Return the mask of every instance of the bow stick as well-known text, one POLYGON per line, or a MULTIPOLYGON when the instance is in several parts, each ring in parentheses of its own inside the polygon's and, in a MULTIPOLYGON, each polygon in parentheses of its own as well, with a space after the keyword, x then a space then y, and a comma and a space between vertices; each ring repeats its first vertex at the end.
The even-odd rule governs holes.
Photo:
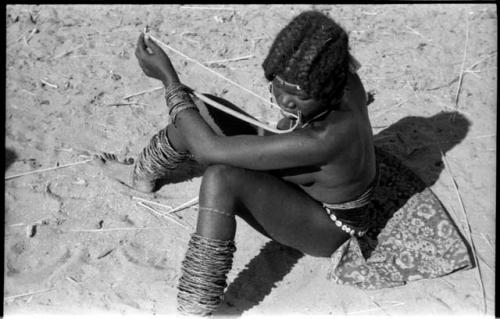
MULTIPOLYGON (((279 134, 288 133, 296 129, 299 124, 299 117, 294 114, 289 114, 292 116, 297 118, 296 123, 288 129, 284 130, 280 130, 259 121, 254 118, 248 116, 233 110, 223 105, 196 91, 191 89, 193 94, 202 101, 218 109, 239 119, 268 131, 279 134)), ((146 36, 153 40, 159 45, 164 47, 201 67, 245 91, 264 101, 274 107, 279 107, 277 105, 235 82, 227 78, 215 71, 207 67, 196 60, 175 49, 153 36, 149 34, 147 27, 144 32, 146 36)))

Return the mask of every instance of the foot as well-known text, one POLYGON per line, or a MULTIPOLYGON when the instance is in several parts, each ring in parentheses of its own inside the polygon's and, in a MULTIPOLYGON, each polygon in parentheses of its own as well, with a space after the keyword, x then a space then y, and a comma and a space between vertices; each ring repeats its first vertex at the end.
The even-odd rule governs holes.
POLYGON ((130 188, 146 193, 150 193, 154 191, 155 187, 155 181, 138 180, 133 178, 134 160, 130 158, 124 160, 120 160, 113 154, 104 152, 97 155, 92 163, 101 168, 106 176, 107 176, 130 188))

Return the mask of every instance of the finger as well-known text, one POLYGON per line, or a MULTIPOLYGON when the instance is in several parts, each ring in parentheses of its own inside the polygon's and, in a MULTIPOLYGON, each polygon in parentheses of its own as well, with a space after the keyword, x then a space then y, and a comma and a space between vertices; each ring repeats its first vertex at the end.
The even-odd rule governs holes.
POLYGON ((139 58, 138 63, 143 71, 144 72, 146 73, 146 69, 147 70, 144 65, 142 61, 141 61, 139 58))
POLYGON ((157 42, 148 35, 146 35, 145 38, 145 42, 148 47, 155 53, 157 53, 164 52, 162 48, 157 44, 157 42))
POLYGON ((147 48, 146 44, 144 40, 144 33, 141 32, 138 39, 136 49, 136 56, 141 55, 145 53, 147 48))

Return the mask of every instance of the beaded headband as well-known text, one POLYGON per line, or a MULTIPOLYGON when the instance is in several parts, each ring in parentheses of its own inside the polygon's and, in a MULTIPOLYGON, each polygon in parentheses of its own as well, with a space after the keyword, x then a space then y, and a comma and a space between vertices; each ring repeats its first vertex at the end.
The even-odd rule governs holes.
POLYGON ((290 83, 282 79, 280 76, 276 75, 275 77, 281 85, 291 87, 299 91, 303 91, 303 90, 299 85, 290 83))
MULTIPOLYGON (((359 62, 355 57, 350 54, 349 53, 348 59, 349 57, 349 71, 354 74, 358 71, 357 70, 362 66, 359 62)), ((303 90, 299 85, 288 82, 283 79, 278 75, 275 76, 275 77, 281 85, 291 87, 299 91, 303 91, 303 90)))

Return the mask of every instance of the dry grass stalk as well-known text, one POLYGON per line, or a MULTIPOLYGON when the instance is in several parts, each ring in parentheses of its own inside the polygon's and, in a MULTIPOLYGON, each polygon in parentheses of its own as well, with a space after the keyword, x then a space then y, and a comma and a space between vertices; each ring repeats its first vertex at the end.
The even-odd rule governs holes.
POLYGON ((481 260, 485 266, 487 266, 488 269, 494 274, 495 274, 495 272, 492 268, 481 255, 478 255, 479 259, 481 259, 481 260))
POLYGON ((244 60, 249 59, 254 57, 253 53, 252 55, 243 56, 234 58, 220 60, 208 61, 204 62, 204 64, 208 65, 213 64, 230 62, 234 62, 244 60))
POLYGON ((58 59, 71 53, 77 50, 82 47, 83 47, 83 44, 79 45, 75 47, 61 53, 55 56, 54 59, 58 59))
POLYGON ((130 231, 147 230, 151 230, 166 229, 170 228, 167 226, 158 226, 154 227, 134 227, 114 228, 94 229, 75 229, 67 231, 69 232, 96 232, 96 233, 100 232, 104 232, 125 231, 130 231))
POLYGON ((107 107, 114 106, 129 106, 140 105, 145 106, 148 104, 145 104, 137 102, 132 102, 128 103, 122 102, 119 102, 115 103, 108 104, 104 105, 107 107))
MULTIPOLYGON (((495 51, 490 53, 478 61, 474 63, 465 70, 464 69, 463 74, 469 73, 474 75, 478 77, 475 73, 478 71, 474 71, 474 68, 491 57, 496 53, 496 49, 495 51)), ((431 91, 440 89, 449 86, 460 79, 461 74, 460 74, 447 83, 442 85, 437 86, 432 88, 425 89, 425 91, 431 91)), ((430 95, 434 97, 436 96, 430 95)))
POLYGON ((29 175, 32 174, 44 172, 54 170, 71 166, 79 165, 87 163, 93 160, 94 159, 88 159, 83 161, 67 164, 63 165, 49 168, 31 171, 17 174, 6 177, 5 176, 5 180, 8 180, 23 176, 29 175))
POLYGON ((485 61, 491 57, 495 54, 496 54, 496 49, 495 51, 487 55, 481 59, 474 63, 469 67, 468 67, 466 71, 472 71, 476 66, 485 61))
MULTIPOLYGON (((384 310, 379 306, 376 308, 371 308, 360 310, 356 310, 351 312, 345 313, 348 315, 352 315, 359 314, 376 311, 379 310, 384 310)), ((388 308, 392 308, 401 306, 406 304, 403 302, 396 302, 387 307, 388 308)))
POLYGON ((451 170, 451 168, 444 153, 440 150, 443 160, 445 164, 445 167, 449 175, 458 198, 461 208, 463 214, 467 225, 468 233, 469 240, 473 251, 475 263, 478 271, 477 272, 479 282, 482 293, 483 312, 485 313, 487 312, 486 305, 486 294, 483 280, 481 271, 478 260, 477 253, 474 242, 472 236, 472 230, 466 212, 462 197, 459 191, 457 183, 451 170))
POLYGON ((176 212, 180 211, 198 203, 198 197, 196 197, 182 204, 171 210, 166 213, 168 214, 172 214, 176 212))
POLYGON ((128 95, 122 98, 125 100, 129 99, 136 96, 144 94, 153 92, 159 90, 163 89, 164 88, 162 85, 161 87, 157 87, 142 91, 128 95))
POLYGON ((173 217, 167 214, 162 214, 151 207, 141 202, 137 202, 139 205, 147 209, 151 212, 158 216, 166 218, 180 226, 190 231, 191 231, 190 227, 185 225, 186 224, 181 223, 173 217))
POLYGON ((406 28, 407 28, 415 34, 419 36, 423 39, 427 41, 427 39, 419 32, 407 25, 406 28))
POLYGON ((160 207, 164 208, 168 210, 170 210, 173 208, 170 206, 161 204, 157 202, 151 201, 140 197, 134 196, 132 196, 132 199, 143 202, 159 206, 160 207))
MULTIPOLYGON (((8 47, 14 44, 20 40, 24 38, 25 38, 26 32, 27 34, 29 30, 25 30, 27 31, 22 32, 20 36, 15 40, 10 42, 10 43, 7 44, 7 48, 8 47)), ((36 33, 36 28, 32 29, 31 31, 32 33, 34 29, 36 33)))
POLYGON ((391 111, 405 103, 409 101, 411 99, 407 99, 403 101, 398 103, 397 104, 382 112, 373 116, 372 119, 374 119, 391 111))
POLYGON ((56 289, 54 288, 50 288, 52 289, 41 290, 33 292, 16 295, 7 297, 4 297, 4 301, 6 302, 11 301, 18 298, 35 295, 35 294, 39 294, 47 292, 54 290, 56 289))
POLYGON ((363 292, 374 305, 387 316, 390 316, 388 312, 373 298, 365 292, 363 290, 363 292))
POLYGON ((187 9, 204 10, 220 10, 235 11, 235 9, 233 8, 221 7, 217 7, 199 6, 181 6, 181 9, 187 9))
POLYGON ((53 88, 57 88, 56 89, 59 87, 55 84, 53 84, 43 79, 40 79, 40 81, 44 84, 53 88))
POLYGON ((492 249, 494 252, 494 249, 491 243, 491 242, 487 236, 488 235, 486 235, 483 233, 481 233, 482 238, 483 238, 488 245, 490 249, 492 249))
POLYGON ((136 202, 136 204, 147 209, 147 211, 162 222, 166 222, 161 218, 164 217, 162 214, 153 209, 141 202, 136 202))
POLYGON ((24 40, 25 45, 28 46, 29 46, 28 43, 29 41, 38 30, 39 29, 35 28, 34 29, 33 28, 28 36, 23 38, 24 40))
POLYGON ((7 226, 9 227, 14 227, 25 226, 25 223, 15 223, 17 224, 11 224, 7 226))
POLYGON ((442 279, 440 280, 446 283, 448 285, 453 289, 456 289, 456 286, 447 279, 443 278, 439 278, 442 279))
POLYGON ((66 280, 73 282, 77 284, 79 284, 81 283, 74 278, 70 276, 69 276, 65 278, 68 279, 66 280))
POLYGON ((465 64, 467 51, 469 38, 469 25, 468 14, 466 14, 466 35, 464 51, 461 69, 459 77, 457 89, 455 99, 455 109, 459 108, 458 107, 458 102, 462 84, 465 64))

